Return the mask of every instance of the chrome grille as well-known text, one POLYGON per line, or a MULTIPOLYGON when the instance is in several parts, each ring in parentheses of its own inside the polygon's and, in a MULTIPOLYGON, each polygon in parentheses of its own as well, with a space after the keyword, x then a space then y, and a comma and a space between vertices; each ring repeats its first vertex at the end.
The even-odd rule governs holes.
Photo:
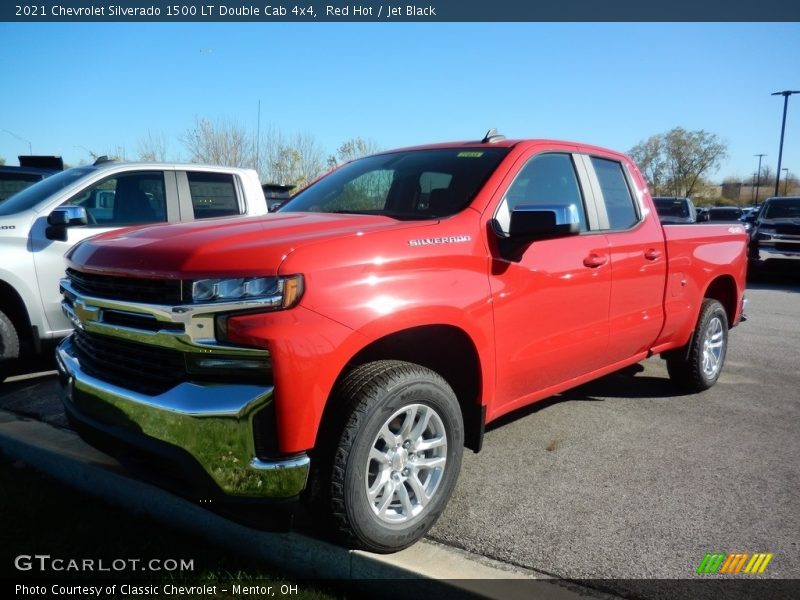
POLYGON ((87 374, 107 382, 149 395, 157 395, 166 391, 179 383, 186 378, 186 368, 183 353, 162 347, 131 342, 118 338, 76 330, 73 336, 73 341, 81 367, 87 374))
POLYGON ((66 273, 73 287, 76 291, 89 296, 118 300, 151 303, 156 304, 181 304, 183 297, 183 281, 173 279, 153 279, 118 277, 85 273, 72 269, 67 269, 66 273))

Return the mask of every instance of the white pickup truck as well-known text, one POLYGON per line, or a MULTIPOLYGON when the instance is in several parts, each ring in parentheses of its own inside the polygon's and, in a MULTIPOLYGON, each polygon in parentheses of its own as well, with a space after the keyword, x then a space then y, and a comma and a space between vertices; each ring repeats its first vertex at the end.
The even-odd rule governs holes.
POLYGON ((73 245, 84 238, 119 228, 150 223, 187 221, 209 218, 265 215, 268 211, 266 200, 257 174, 254 170, 193 164, 129 163, 100 159, 92 165, 75 167, 47 178, 19 192, 0 205, 0 382, 15 370, 21 354, 41 351, 42 341, 61 338, 70 333, 72 327, 60 308, 59 282, 65 271, 64 253, 73 245))

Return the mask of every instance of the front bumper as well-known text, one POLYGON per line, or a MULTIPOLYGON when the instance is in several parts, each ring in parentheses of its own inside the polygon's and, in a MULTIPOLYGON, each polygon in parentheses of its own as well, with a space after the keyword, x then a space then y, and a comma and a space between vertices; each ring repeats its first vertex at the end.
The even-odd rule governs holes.
POLYGON ((220 492, 225 496, 246 499, 295 499, 305 489, 311 460, 304 454, 273 460, 263 460, 256 456, 252 418, 273 401, 273 386, 184 382, 159 395, 148 396, 100 380, 83 371, 69 336, 58 346, 56 354, 61 397, 70 420, 78 424, 77 431, 90 442, 97 439, 119 441, 121 446, 138 449, 175 467, 200 488, 220 492))

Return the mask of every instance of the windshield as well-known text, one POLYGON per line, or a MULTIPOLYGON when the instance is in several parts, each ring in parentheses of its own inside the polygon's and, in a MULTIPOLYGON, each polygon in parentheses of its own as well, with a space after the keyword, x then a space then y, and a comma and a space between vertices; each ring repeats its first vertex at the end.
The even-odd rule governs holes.
POLYGON ((291 199, 279 212, 312 212, 349 213, 383 215, 400 219, 431 219, 453 215, 465 208, 508 152, 509 148, 479 148, 477 147, 403 151, 367 157, 348 164, 320 180, 291 199))
POLYGON ((763 218, 768 219, 791 218, 800 218, 800 198, 792 198, 783 200, 771 201, 766 208, 765 213, 763 218))
POLYGON ((13 215, 30 209, 60 190, 66 187, 93 170, 93 167, 76 167, 48 177, 16 193, 0 205, 0 215, 13 215))
POLYGON ((690 216, 688 204, 685 200, 668 198, 654 198, 654 202, 656 207, 657 212, 660 216, 664 216, 684 218, 689 218, 690 216))

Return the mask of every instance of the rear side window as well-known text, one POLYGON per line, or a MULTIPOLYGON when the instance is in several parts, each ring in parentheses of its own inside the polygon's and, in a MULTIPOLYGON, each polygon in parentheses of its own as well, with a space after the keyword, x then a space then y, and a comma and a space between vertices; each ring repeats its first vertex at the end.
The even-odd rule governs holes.
POLYGON ((627 181, 621 163, 611 160, 595 157, 590 158, 599 182, 609 221, 609 230, 623 230, 628 229, 635 225, 639 219, 627 181))
POLYGON ((234 176, 230 174, 221 173, 187 172, 189 186, 195 219, 231 216, 241 214, 241 210, 238 201, 234 176))

